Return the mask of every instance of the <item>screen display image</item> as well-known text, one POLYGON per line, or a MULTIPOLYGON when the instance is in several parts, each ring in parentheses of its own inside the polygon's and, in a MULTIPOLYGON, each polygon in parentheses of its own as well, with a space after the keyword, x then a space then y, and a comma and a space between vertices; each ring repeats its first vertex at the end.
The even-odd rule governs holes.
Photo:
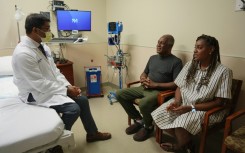
POLYGON ((75 30, 82 31, 91 31, 91 11, 73 11, 61 10, 57 10, 56 14, 57 20, 57 27, 60 32, 60 30, 69 31, 75 30))

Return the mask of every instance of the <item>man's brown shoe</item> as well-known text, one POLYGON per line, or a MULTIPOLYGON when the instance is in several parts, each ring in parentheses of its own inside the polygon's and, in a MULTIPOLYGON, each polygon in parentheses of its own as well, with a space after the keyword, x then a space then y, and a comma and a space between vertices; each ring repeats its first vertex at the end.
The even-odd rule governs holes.
POLYGON ((107 140, 111 138, 111 134, 109 133, 104 133, 98 132, 94 134, 87 134, 86 137, 86 141, 89 142, 93 142, 98 141, 107 140))
POLYGON ((125 130, 126 134, 130 135, 135 133, 139 131, 143 126, 143 125, 137 122, 135 122, 135 123, 131 125, 125 130))

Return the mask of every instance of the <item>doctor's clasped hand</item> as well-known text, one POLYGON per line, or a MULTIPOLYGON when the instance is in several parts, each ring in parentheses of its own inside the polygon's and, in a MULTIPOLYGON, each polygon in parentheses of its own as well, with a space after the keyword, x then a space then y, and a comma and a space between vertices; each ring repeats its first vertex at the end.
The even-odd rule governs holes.
POLYGON ((82 95, 81 93, 81 89, 80 88, 75 86, 70 85, 68 86, 67 87, 67 95, 73 98, 74 98, 78 97, 82 95))

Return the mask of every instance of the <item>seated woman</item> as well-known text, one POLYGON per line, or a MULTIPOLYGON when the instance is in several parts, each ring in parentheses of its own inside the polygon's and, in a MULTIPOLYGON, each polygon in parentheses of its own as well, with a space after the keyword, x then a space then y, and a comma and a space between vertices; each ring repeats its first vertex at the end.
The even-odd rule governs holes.
MULTIPOLYGON (((175 97, 162 105, 154 111, 151 114, 154 120, 158 127, 165 130, 172 135, 176 137, 177 142, 176 144, 166 143, 161 144, 162 149, 166 151, 177 151, 185 149, 191 141, 191 136, 196 134, 201 131, 201 124, 203 121, 204 115, 206 111, 218 106, 223 105, 226 101, 226 100, 231 98, 232 72, 231 70, 220 63, 219 44, 216 38, 206 35, 202 35, 197 38, 194 51, 193 60, 188 62, 184 67, 176 79, 174 83, 178 86, 175 93, 175 97)), ((213 115, 210 120, 210 124, 220 122, 224 118, 226 111, 221 112, 213 115)))

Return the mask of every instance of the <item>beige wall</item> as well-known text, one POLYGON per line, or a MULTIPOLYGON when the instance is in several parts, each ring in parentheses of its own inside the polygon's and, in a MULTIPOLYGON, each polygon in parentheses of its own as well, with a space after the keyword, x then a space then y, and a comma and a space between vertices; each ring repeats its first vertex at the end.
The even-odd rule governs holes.
POLYGON ((105 54, 106 56, 107 44, 105 43, 95 43, 95 44, 75 45, 67 45, 67 52, 65 53, 65 57, 72 61, 75 61, 73 65, 74 73, 75 84, 80 86, 83 87, 85 86, 85 75, 84 66, 89 66, 87 67, 94 66, 101 66, 102 83, 103 82, 108 82, 107 79, 107 74, 106 59, 105 54))
MULTIPOLYGON (((85 86, 84 70, 84 66, 102 66, 102 74, 103 82, 112 82, 118 85, 118 70, 107 67, 105 54, 111 55, 115 55, 116 51, 115 46, 107 47, 107 22, 116 21, 122 21, 124 26, 122 34, 122 48, 124 52, 128 52, 130 56, 127 58, 128 62, 128 71, 124 70, 124 83, 131 81, 137 80, 142 72, 149 57, 155 53, 155 48, 158 38, 163 34, 170 33, 175 37, 176 41, 173 52, 186 61, 191 59, 193 49, 196 37, 204 33, 215 36, 219 40, 221 49, 222 58, 222 62, 233 70, 234 77, 245 81, 245 73, 240 65, 244 65, 245 51, 244 41, 245 37, 244 33, 245 22, 244 18, 245 12, 234 12, 235 0, 226 1, 222 0, 208 0, 204 1, 196 0, 186 0, 184 1, 174 0, 80 0, 65 0, 65 2, 71 9, 92 10, 92 31, 82 33, 90 38, 86 44, 78 45, 73 45, 69 44, 65 45, 64 51, 65 57, 74 62, 75 84, 79 86, 85 86)), ((1 24, 0 47, 0 56, 11 53, 18 40, 16 22, 14 19, 14 5, 16 4, 22 8, 26 15, 31 12, 50 11, 49 0, 36 1, 22 0, 12 0, 10 1, 0 1, 0 16, 2 20, 1 24)), ((56 30, 55 17, 51 12, 52 24, 52 31, 56 30)), ((25 35, 24 26, 24 19, 20 23, 20 31, 21 35, 25 35)), ((240 100, 245 100, 244 91, 244 84, 240 100)))
POLYGON ((157 39, 163 34, 170 33, 176 38, 176 43, 173 50, 188 51, 192 51, 194 46, 194 42, 197 37, 202 34, 207 34, 215 36, 220 41, 222 54, 225 55, 241 57, 245 58, 245 48, 244 44, 245 38, 245 19, 244 21, 245 11, 237 12, 234 11, 235 5, 235 0, 207 0, 203 1, 199 0, 184 0, 186 1, 173 0, 107 0, 107 21, 122 21, 124 25, 124 30, 122 34, 122 43, 131 45, 151 47, 155 47, 157 39))
MULTIPOLYGON (((85 10, 92 10, 92 32, 82 32, 81 34, 88 37, 88 41, 81 45, 77 45, 65 44, 65 47, 62 47, 66 58, 74 62, 74 68, 75 84, 78 86, 85 87, 84 76, 85 78, 84 70, 84 66, 102 66, 102 76, 107 75, 106 59, 104 55, 106 54, 107 50, 107 35, 106 12, 106 0, 64 0, 65 4, 67 4, 70 9, 85 10), (94 62, 90 62, 92 58, 94 62)), ((1 32, 0 39, 0 56, 7 55, 11 55, 13 50, 16 45, 18 41, 17 23, 14 18, 15 10, 15 5, 21 8, 24 13, 25 13, 25 17, 31 13, 38 13, 41 11, 50 12, 51 16, 51 30, 57 37, 56 21, 55 14, 51 11, 51 7, 49 3, 50 0, 37 0, 33 1, 27 0, 15 0, 7 1, 1 0, 0 3, 1 32)), ((25 18, 24 19, 19 22, 20 32, 21 35, 25 35, 25 31, 24 26, 25 18)), ((56 51, 57 43, 52 45, 48 45, 56 51)))
MULTIPOLYGON (((184 0, 186 1, 173 0, 106 0, 107 22, 118 21, 122 21, 124 26, 122 34, 122 42, 124 49, 123 51, 129 53, 130 57, 128 61, 128 71, 123 75, 128 75, 126 83, 127 82, 138 80, 144 68, 149 57, 156 53, 155 48, 157 41, 161 35, 168 33, 172 34, 176 40, 173 50, 173 53, 182 58, 184 62, 185 62, 191 59, 196 38, 202 34, 206 34, 214 36, 219 40, 222 59, 222 63, 232 69, 234 74, 234 78, 243 80, 245 85, 245 71, 243 69, 243 65, 245 65, 245 47, 244 43, 245 39, 245 19, 244 21, 245 11, 237 12, 234 11, 235 5, 235 0, 230 0, 226 1, 222 0, 207 0, 203 1, 199 0, 184 0)), ((243 84, 238 108, 244 108, 245 104, 241 102, 245 100, 244 90, 245 86, 243 84)))
MULTIPOLYGON (((51 18, 51 29, 53 33, 57 36, 56 23, 55 12, 51 11, 50 0, 38 0, 34 1, 24 0, 16 0, 6 1, 0 0, 0 8, 1 26, 0 45, 0 49, 7 48, 15 47, 18 41, 17 24, 14 17, 15 11, 15 5, 21 8, 24 13, 25 13, 25 17, 31 13, 40 13, 40 11, 46 12, 50 12, 51 18)), ((64 3, 68 5, 70 9, 84 10, 88 10, 92 11, 92 32, 83 32, 82 34, 89 37, 89 43, 97 43, 106 42, 106 5, 105 0, 78 0, 80 1, 74 0, 64 0, 64 3)), ((21 35, 25 35, 25 31, 24 26, 25 18, 24 19, 19 22, 20 32, 21 35)))

